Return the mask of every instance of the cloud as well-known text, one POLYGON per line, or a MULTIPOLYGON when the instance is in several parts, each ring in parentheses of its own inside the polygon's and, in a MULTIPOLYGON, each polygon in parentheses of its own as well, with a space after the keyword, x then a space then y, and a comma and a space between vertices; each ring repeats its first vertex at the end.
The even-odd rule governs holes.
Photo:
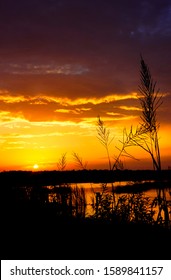
POLYGON ((13 95, 9 92, 4 95, 0 94, 0 105, 2 109, 0 113, 1 125, 3 124, 6 127, 12 128, 20 126, 27 128, 30 126, 30 123, 35 126, 52 126, 56 125, 69 127, 72 126, 79 125, 83 127, 86 119, 90 121, 91 119, 95 119, 99 114, 103 117, 110 114, 115 116, 114 120, 116 120, 116 113, 119 118, 123 119, 123 113, 125 117, 126 116, 134 115, 130 112, 132 111, 136 117, 138 111, 137 107, 132 106, 137 103, 137 92, 131 92, 128 94, 113 94, 105 95, 101 97, 79 98, 72 98, 51 96, 43 95, 31 96, 13 95))
MULTIPOLYGON (((63 106, 73 106, 91 104, 98 105, 96 104, 106 103, 110 103, 116 101, 133 99, 137 99, 137 94, 138 93, 134 92, 127 94, 111 94, 105 95, 102 97, 95 96, 90 98, 72 98, 51 96, 42 95, 34 96, 14 95, 10 94, 8 91, 4 91, 4 94, 0 92, 0 101, 4 102, 5 103, 17 103, 28 102, 31 104, 42 104, 57 103, 62 105, 63 106)), ((89 110, 86 108, 82 109, 85 110, 89 110)))
POLYGON ((26 102, 24 101, 28 100, 28 98, 24 96, 18 95, 13 95, 9 93, 10 92, 6 90, 4 91, 0 91, 0 101, 4 102, 5 103, 13 103, 26 102))
POLYGON ((102 97, 95 97, 97 96, 90 98, 72 98, 74 99, 67 98, 63 97, 65 98, 48 97, 47 95, 46 99, 50 102, 52 101, 54 102, 62 104, 64 106, 74 105, 72 106, 91 104, 96 105, 104 103, 109 103, 120 100, 137 99, 137 93, 135 92, 128 94, 112 94, 106 95, 102 97))
POLYGON ((25 120, 23 118, 22 114, 19 112, 15 113, 17 112, 6 111, 2 111, 1 109, 0 114, 0 126, 4 124, 4 125, 8 125, 8 123, 11 128, 11 124, 13 128, 14 126, 17 127, 19 122, 24 122, 25 120), (13 122, 13 126, 12 124, 13 122))
POLYGON ((125 106, 120 106, 117 108, 122 109, 128 111, 141 111, 141 108, 137 107, 125 106))
POLYGON ((137 119, 137 116, 129 116, 115 113, 111 112, 107 112, 106 114, 112 116, 112 120, 114 121, 133 120, 137 119))
POLYGON ((148 43, 151 38, 156 38, 154 37, 162 38, 170 36, 171 32, 171 6, 169 2, 170 1, 163 1, 161 4, 161 1, 155 1, 155 3, 151 1, 139 1, 139 4, 134 8, 136 9, 135 16, 132 20, 129 17, 130 23, 130 37, 139 39, 143 39, 144 41, 148 43), (136 13, 138 16, 140 17, 136 17, 136 13))
POLYGON ((90 111, 92 109, 90 108, 78 108, 72 109, 60 108, 62 109, 57 109, 53 112, 68 114, 69 113, 77 114, 78 115, 84 112, 90 111))
POLYGON ((0 71, 6 73, 16 75, 60 75, 58 74, 65 75, 81 75, 86 73, 90 71, 89 70, 88 68, 78 64, 68 64, 60 65, 53 63, 49 64, 45 64, 25 63, 19 63, 21 64, 15 63, 1 63, 0 66, 0 71))

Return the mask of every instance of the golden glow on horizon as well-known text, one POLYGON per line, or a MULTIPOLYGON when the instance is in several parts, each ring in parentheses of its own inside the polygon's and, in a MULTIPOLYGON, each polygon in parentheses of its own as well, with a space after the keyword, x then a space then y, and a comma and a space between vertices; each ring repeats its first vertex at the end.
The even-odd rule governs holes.
MULTIPOLYGON (((72 156, 73 152, 78 153, 84 160, 88 162, 87 168, 100 168, 98 167, 108 168, 106 153, 104 148, 98 140, 96 126, 97 120, 97 116, 100 115, 105 124, 110 130, 111 136, 115 137, 110 147, 110 154, 112 159, 117 156, 118 150, 116 149, 120 144, 119 140, 122 140, 123 128, 127 127, 129 131, 130 126, 136 127, 139 121, 139 115, 141 110, 136 103, 137 93, 131 93, 127 95, 119 95, 115 94, 107 95, 103 97, 81 98, 69 99, 71 98, 60 98, 45 96, 13 96, 7 93, 0 91, 0 98, 1 105, 0 116, 0 149, 1 153, 0 162, 0 170, 20 169, 29 170, 52 170, 57 169, 57 163, 62 153, 67 153, 67 169, 72 169, 76 168, 72 156), (17 102, 17 106, 13 105, 17 102)), ((171 135, 171 124, 166 125, 161 123, 159 133, 161 152, 161 156, 167 157, 171 157, 171 145, 167 135, 171 135)), ((149 159, 149 157, 141 151, 141 149, 130 148, 129 152, 137 158, 149 159)), ((124 161, 126 163, 125 168, 131 168, 132 165, 136 166, 136 162, 132 162, 125 158, 124 161)))

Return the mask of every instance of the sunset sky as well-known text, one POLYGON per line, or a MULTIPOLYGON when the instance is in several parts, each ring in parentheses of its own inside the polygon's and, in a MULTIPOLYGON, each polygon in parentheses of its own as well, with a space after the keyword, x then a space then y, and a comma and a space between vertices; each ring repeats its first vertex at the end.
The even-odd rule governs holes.
MULTIPOLYGON (((122 137, 123 128, 136 127, 140 120, 141 108, 137 97, 140 80, 140 52, 149 67, 153 78, 164 97, 157 116, 160 126, 159 134, 162 164, 162 168, 168 168, 171 164, 171 0, 153 1, 122 0, 118 1, 108 0, 0 0, 0 154, 0 171, 7 170, 33 170, 33 166, 39 170, 57 170, 57 163, 62 154, 66 152, 67 162, 67 169, 76 169, 72 154, 77 152, 83 160, 88 162, 87 168, 108 168, 105 150, 97 138, 96 124, 98 114, 109 129, 114 139, 110 147, 111 157, 118 154, 119 141, 122 137)), ((129 151, 140 160, 132 161, 123 158, 124 168, 153 168, 148 155, 144 154, 140 149, 135 148, 129 151)))

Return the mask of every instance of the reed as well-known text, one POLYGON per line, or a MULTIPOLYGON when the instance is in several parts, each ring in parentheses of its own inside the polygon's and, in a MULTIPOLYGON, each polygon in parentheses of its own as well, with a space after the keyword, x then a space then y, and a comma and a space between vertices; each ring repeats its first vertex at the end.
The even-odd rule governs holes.
POLYGON ((161 171, 161 160, 160 153, 159 140, 158 133, 160 125, 157 120, 157 112, 162 103, 162 96, 156 88, 156 82, 153 82, 149 67, 148 67, 141 55, 140 66, 141 64, 140 73, 140 78, 139 93, 140 91, 139 98, 140 102, 142 111, 142 115, 140 116, 141 120, 140 124, 139 124, 134 131, 132 125, 129 132, 125 129, 123 131, 123 141, 121 141, 124 151, 127 152, 126 149, 132 146, 136 146, 139 147, 149 154, 152 160, 154 170, 161 171))
POLYGON ((78 167, 83 170, 87 169, 88 162, 83 160, 82 158, 78 153, 74 152, 73 152, 72 156, 73 156, 74 161, 77 167, 78 167))
POLYGON ((106 219, 110 221, 118 224, 127 223, 141 224, 160 225, 165 227, 170 228, 171 224, 171 212, 170 210, 171 206, 171 202, 164 199, 160 197, 160 202, 157 196, 153 201, 141 191, 134 193, 119 195, 116 196, 115 190, 109 191, 107 184, 102 184, 100 192, 95 193, 95 199, 92 200, 92 206, 94 211, 93 218, 102 220, 106 219), (168 208, 163 210, 163 207, 168 208), (168 215, 165 214, 168 213, 168 215))

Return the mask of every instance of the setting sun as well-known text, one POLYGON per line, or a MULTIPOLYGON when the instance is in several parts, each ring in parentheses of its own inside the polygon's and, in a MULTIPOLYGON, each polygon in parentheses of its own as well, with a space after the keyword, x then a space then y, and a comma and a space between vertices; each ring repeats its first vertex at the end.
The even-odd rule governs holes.
POLYGON ((33 169, 38 169, 39 168, 38 164, 34 164, 33 169))

